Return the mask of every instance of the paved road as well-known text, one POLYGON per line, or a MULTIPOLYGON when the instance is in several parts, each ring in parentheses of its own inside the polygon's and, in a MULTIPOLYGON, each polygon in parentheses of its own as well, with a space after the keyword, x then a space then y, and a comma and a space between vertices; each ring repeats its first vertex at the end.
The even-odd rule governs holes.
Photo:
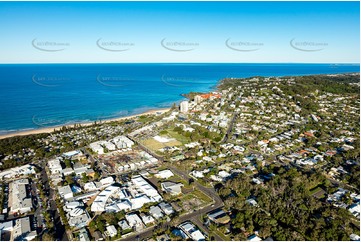
POLYGON ((220 143, 224 143, 227 142, 228 139, 230 134, 232 131, 234 123, 236 119, 238 113, 236 112, 234 112, 233 115, 232 119, 229 125, 226 133, 223 138, 220 142, 220 143))
MULTIPOLYGON (((54 189, 50 187, 50 182, 47 174, 45 169, 44 168, 41 172, 41 178, 40 176, 41 181, 44 186, 44 191, 46 192, 44 193, 48 195, 48 200, 50 203, 48 208, 51 216, 52 216, 54 225, 55 233, 56 238, 62 241, 69 241, 69 239, 66 232, 65 227, 61 222, 59 212, 58 214, 57 206, 55 200, 55 193, 54 189)), ((45 163, 44 166, 42 167, 45 167, 45 163)))
MULTIPOLYGON (((201 191, 209 197, 213 199, 213 203, 207 207, 188 213, 190 214, 185 214, 179 217, 179 224, 186 221, 191 221, 197 225, 200 229, 209 234, 209 230, 201 223, 201 216, 214 210, 223 207, 223 202, 216 192, 213 188, 206 188, 196 181, 194 181, 194 185, 201 191)), ((130 136, 126 136, 130 139, 137 144, 140 148, 153 156, 164 163, 163 163, 176 174, 186 180, 192 179, 187 173, 179 169, 167 162, 164 162, 164 158, 156 154, 137 141, 137 140, 130 136)), ((153 235, 153 228, 148 228, 142 232, 128 236, 119 240, 130 241, 139 240, 148 238, 153 235)), ((228 140, 228 136, 231 131, 236 117, 236 113, 235 113, 226 134, 228 140)), ((215 240, 221 241, 223 239, 214 233, 215 240)), ((164 227, 170 226, 170 223, 164 223, 164 227)))
MULTIPOLYGON (((40 228, 44 227, 43 220, 44 219, 42 213, 42 206, 39 195, 39 192, 36 185, 34 181, 33 181, 31 185, 32 190, 32 194, 34 198, 33 202, 34 201, 36 200, 37 201, 33 203, 34 207, 36 207, 36 208, 34 215, 35 220, 36 218, 37 223, 37 227, 40 228)), ((40 230, 37 231, 40 232, 40 230)))
MULTIPOLYGON (((193 211, 188 214, 180 215, 178 224, 180 224, 186 221, 191 221, 197 225, 200 229, 209 234, 209 230, 201 223, 201 216, 210 212, 216 209, 223 207, 223 202, 216 192, 213 188, 208 188, 204 187, 196 181, 194 183, 197 187, 197 188, 203 192, 208 196, 214 200, 213 204, 198 210, 193 211)), ((153 234, 153 229, 150 228, 142 232, 120 239, 120 240, 125 241, 131 241, 145 239, 151 237, 153 234)), ((170 163, 163 163, 176 174, 186 180, 192 178, 186 173, 169 164, 170 163)), ((222 238, 215 234, 214 233, 215 240, 220 241, 224 240, 222 238)), ((164 226, 171 226, 170 223, 165 223, 164 226)))
MULTIPOLYGON (((205 228, 198 218, 200 218, 202 215, 207 213, 211 211, 222 207, 224 205, 216 206, 211 205, 213 206, 208 206, 202 209, 194 211, 188 214, 181 215, 178 220, 179 221, 178 223, 180 224, 186 221, 191 221, 195 223, 198 227, 206 232, 210 232, 206 229, 205 228)), ((120 239, 122 241, 132 241, 145 239, 151 237, 152 237, 154 227, 152 227, 142 232, 120 239)), ((223 239, 216 235, 215 235, 215 240, 220 241, 223 239)), ((167 222, 165 222, 163 227, 171 226, 171 224, 167 222)))
POLYGON ((143 150, 151 155, 161 161, 164 161, 164 157, 161 156, 157 154, 150 150, 135 139, 132 136, 128 135, 126 137, 133 141, 136 144, 143 150))
MULTIPOLYGON (((213 188, 206 188, 196 181, 194 181, 194 185, 196 185, 196 187, 208 196, 213 199, 214 203, 214 206, 223 206, 223 202, 216 192, 213 188)), ((186 180, 188 180, 192 178, 185 172, 168 163, 164 163, 170 170, 179 176, 186 180)))

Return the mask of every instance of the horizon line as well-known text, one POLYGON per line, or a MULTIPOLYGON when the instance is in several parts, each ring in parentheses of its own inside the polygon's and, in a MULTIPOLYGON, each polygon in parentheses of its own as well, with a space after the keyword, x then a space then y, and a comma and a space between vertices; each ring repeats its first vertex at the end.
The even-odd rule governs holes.
POLYGON ((52 63, 37 62, 31 63, 26 62, 22 63, 0 63, 0 65, 15 65, 19 64, 23 65, 40 64, 38 65, 45 64, 185 64, 183 65, 190 64, 333 64, 354 65, 360 65, 360 62, 50 62, 52 63))

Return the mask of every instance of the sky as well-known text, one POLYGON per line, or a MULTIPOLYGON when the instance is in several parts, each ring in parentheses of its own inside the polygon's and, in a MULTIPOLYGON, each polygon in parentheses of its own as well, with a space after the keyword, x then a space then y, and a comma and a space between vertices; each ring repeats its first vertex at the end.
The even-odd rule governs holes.
POLYGON ((360 63, 360 4, 356 2, 0 2, 0 63, 360 63))

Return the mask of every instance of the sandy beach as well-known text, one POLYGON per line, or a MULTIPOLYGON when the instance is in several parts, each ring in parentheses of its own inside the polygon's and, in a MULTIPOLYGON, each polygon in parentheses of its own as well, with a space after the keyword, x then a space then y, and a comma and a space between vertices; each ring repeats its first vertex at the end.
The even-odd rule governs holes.
MULTIPOLYGON (((23 136, 32 134, 49 133, 53 132, 55 130, 53 129, 58 130, 62 128, 64 126, 69 127, 73 127, 75 123, 71 124, 51 127, 48 127, 36 129, 24 131, 14 132, 6 134, 0 135, 0 139, 17 136, 23 136)), ((116 118, 102 120, 101 123, 107 123, 115 121, 119 121, 122 120, 135 118, 135 117, 143 115, 153 115, 157 113, 164 113, 170 110, 172 108, 165 108, 161 109, 154 109, 138 114, 116 118)), ((94 122, 93 120, 92 122, 80 123, 83 126, 89 126, 95 123, 94 122)), ((97 121, 98 123, 101 121, 97 121)))

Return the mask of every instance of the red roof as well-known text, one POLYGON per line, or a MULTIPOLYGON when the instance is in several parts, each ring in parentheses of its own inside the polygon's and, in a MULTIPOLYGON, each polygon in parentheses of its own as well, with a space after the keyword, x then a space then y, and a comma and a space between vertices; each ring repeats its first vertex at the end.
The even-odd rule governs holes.
POLYGON ((304 132, 304 135, 311 137, 314 137, 313 133, 309 132, 304 132))
POLYGON ((209 94, 205 94, 199 95, 204 99, 208 99, 212 97, 219 98, 221 98, 221 95, 218 93, 207 93, 209 94))

